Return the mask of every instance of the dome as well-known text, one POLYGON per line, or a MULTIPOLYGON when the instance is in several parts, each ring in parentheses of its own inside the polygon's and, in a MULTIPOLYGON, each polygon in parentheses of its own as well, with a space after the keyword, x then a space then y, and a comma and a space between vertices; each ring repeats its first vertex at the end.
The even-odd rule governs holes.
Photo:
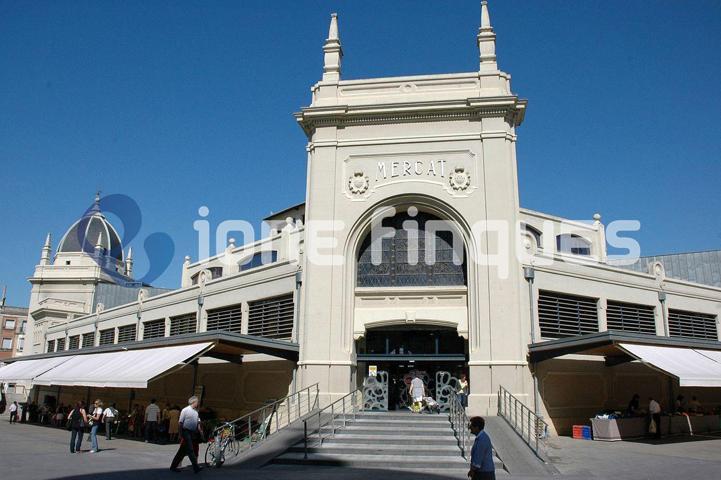
POLYGON ((77 221, 69 228, 60 241, 57 252, 61 253, 84 252, 93 255, 99 239, 103 249, 103 254, 123 262, 123 248, 118 233, 101 212, 99 203, 100 199, 96 197, 94 205, 77 221))

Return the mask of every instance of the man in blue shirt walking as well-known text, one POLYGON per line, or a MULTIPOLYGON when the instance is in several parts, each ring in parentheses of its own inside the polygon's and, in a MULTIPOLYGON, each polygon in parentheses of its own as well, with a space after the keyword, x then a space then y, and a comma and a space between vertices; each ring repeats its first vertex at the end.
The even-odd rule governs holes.
POLYGON ((469 424, 469 429, 476 437, 471 452, 471 464, 468 477, 474 480, 495 480, 495 467, 493 459, 493 450, 490 438, 484 430, 485 424, 485 420, 481 417, 477 416, 471 418, 469 424))

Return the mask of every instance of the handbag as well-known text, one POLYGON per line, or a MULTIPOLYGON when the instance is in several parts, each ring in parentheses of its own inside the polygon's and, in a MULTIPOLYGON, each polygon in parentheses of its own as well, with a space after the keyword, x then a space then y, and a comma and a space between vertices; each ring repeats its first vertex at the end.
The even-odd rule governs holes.
POLYGON ((655 420, 652 419, 649 425, 649 433, 653 434, 657 433, 657 426, 655 420))

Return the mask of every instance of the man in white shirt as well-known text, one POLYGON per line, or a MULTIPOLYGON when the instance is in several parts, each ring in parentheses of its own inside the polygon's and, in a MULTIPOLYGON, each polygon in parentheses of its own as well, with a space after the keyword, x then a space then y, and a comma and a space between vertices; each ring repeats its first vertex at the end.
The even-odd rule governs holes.
POLYGON ((651 417, 651 421, 649 422, 649 427, 650 429, 650 422, 655 422, 655 428, 656 426, 655 437, 657 438, 661 438, 661 406, 653 397, 649 397, 649 413, 651 417))
POLYGON ((17 422, 17 417, 18 405, 16 401, 14 401, 9 407, 10 421, 11 424, 17 422))
POLYGON ((198 473, 201 469, 198 464, 196 455, 193 444, 199 434, 203 434, 197 409, 200 402, 196 396, 191 396, 188 401, 188 406, 181 411, 179 419, 179 427, 181 439, 181 443, 177 452, 171 463, 170 470, 175 472, 179 471, 178 467, 187 454, 192 464, 195 473, 198 473))
POLYGON ((118 412, 115 407, 115 403, 114 403, 103 411, 104 425, 105 423, 106 440, 111 440, 111 436, 112 428, 114 424, 118 412))
POLYGON ((151 403, 146 407, 145 412, 145 440, 146 444, 151 438, 154 442, 156 438, 157 427, 160 414, 160 409, 156 403, 156 399, 151 399, 151 403))

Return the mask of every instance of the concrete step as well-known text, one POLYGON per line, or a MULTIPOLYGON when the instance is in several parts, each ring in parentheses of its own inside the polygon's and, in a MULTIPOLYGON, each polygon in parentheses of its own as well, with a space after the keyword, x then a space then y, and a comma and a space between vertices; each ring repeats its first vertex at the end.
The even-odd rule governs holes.
POLYGON ((408 421, 412 419, 419 421, 442 421, 449 422, 449 415, 445 413, 437 414, 417 414, 410 412, 383 412, 371 411, 369 412, 360 412, 356 413, 356 418, 373 418, 387 420, 397 420, 408 421))
MULTIPOLYGON (((381 419, 369 418, 358 418, 355 420, 349 420, 346 422, 346 426, 380 427, 403 429, 423 428, 442 429, 447 429, 451 428, 451 423, 447 421, 424 421, 420 419, 416 421, 400 420, 389 420, 385 421, 381 419)), ((335 421, 336 425, 341 424, 342 426, 342 419, 335 421)))
POLYGON ((389 427, 385 426, 381 427, 373 427, 358 425, 350 425, 345 428, 336 431, 336 433, 342 432, 346 434, 371 435, 395 435, 402 434, 408 437, 414 437, 439 436, 448 435, 453 436, 453 431, 449 428, 444 428, 412 427, 407 428, 389 427))
MULTIPOLYGON (((321 446, 308 446, 308 453, 324 453, 340 455, 401 455, 410 457, 449 456, 457 456, 459 452, 457 446, 453 445, 438 446, 436 445, 404 445, 366 444, 329 444, 325 443, 321 446)), ((303 445, 297 445, 288 449, 288 452, 301 453, 305 451, 303 445)))
POLYGON ((447 469, 451 468, 460 469, 467 468, 467 463, 461 456, 411 457, 404 455, 367 454, 362 455, 352 454, 309 453, 307 460, 302 452, 287 452, 273 460, 274 464, 332 465, 337 466, 371 468, 415 469, 424 471, 429 468, 440 469, 447 469))
MULTIPOLYGON (((452 434, 412 437, 399 433, 395 435, 352 434, 339 432, 333 437, 323 439, 323 444, 381 444, 389 446, 394 445, 423 445, 442 446, 451 445, 457 448, 457 440, 452 434)), ((311 438, 310 441, 316 441, 316 439, 311 438)), ((458 453, 460 456, 460 449, 458 453)))

